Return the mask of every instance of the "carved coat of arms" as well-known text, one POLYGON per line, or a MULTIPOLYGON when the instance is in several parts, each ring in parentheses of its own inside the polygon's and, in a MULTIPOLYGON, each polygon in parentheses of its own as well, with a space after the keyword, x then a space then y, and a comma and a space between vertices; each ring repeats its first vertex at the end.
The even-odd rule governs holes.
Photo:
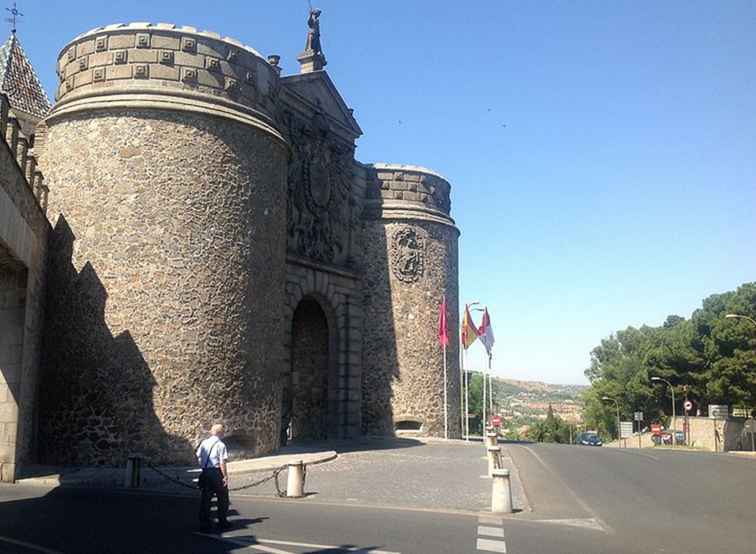
POLYGON ((413 227, 403 227, 394 232, 391 243, 392 265, 392 269, 396 278, 403 282, 411 283, 420 279, 424 272, 425 252, 426 240, 413 227))
POLYGON ((351 171, 352 153, 328 140, 327 132, 323 128, 324 123, 316 118, 311 129, 304 129, 292 134, 293 157, 289 165, 288 221, 289 249, 301 255, 320 261, 332 263, 345 263, 348 257, 350 230, 354 217, 351 198, 351 171))

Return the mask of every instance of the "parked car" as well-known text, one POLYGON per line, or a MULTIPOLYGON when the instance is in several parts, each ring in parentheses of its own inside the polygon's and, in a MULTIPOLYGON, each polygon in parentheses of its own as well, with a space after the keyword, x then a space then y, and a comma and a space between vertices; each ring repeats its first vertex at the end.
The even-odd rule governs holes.
POLYGON ((597 433, 593 432, 582 432, 577 435, 576 440, 576 444, 590 446, 602 446, 602 442, 599 437, 597 433))

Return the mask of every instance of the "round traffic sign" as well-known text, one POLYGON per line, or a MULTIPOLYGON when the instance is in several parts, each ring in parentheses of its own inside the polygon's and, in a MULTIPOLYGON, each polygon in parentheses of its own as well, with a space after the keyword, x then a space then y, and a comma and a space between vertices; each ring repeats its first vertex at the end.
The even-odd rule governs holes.
POLYGON ((693 405, 693 404, 690 400, 686 400, 684 404, 684 407, 686 411, 690 411, 692 409, 693 405))

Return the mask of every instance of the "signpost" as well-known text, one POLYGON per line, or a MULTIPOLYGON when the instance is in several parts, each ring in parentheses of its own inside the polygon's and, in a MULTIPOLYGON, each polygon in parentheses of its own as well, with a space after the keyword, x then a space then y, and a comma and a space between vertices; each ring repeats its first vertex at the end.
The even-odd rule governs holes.
POLYGON ((500 427, 501 425, 501 417, 498 415, 496 415, 491 418, 491 424, 495 427, 500 427))
POLYGON ((633 433, 633 425, 634 425, 632 421, 620 421, 620 439, 624 439, 631 438, 633 433))
POLYGON ((709 405, 708 408, 709 418, 714 419, 727 419, 729 411, 729 405, 709 405))
POLYGON ((634 412, 634 421, 638 421, 638 438, 639 448, 642 448, 642 441, 641 439, 642 431, 641 427, 643 419, 643 412, 641 411, 638 411, 634 412))
POLYGON ((657 423, 655 423, 650 426, 652 434, 657 435, 661 434, 662 432, 662 425, 657 423))
POLYGON ((692 409, 693 405, 693 404, 690 400, 686 400, 684 404, 684 409, 685 407, 686 412, 688 412, 692 409))

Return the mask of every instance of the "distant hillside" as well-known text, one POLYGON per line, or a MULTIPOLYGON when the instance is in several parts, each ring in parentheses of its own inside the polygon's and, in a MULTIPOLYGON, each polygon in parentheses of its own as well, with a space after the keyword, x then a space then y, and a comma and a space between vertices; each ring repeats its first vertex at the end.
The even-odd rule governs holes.
POLYGON ((580 400, 580 394, 588 387, 581 385, 569 385, 551 384, 535 381, 525 381, 509 379, 493 378, 494 399, 499 411, 504 417, 507 422, 507 427, 515 429, 529 425, 538 420, 545 418, 550 404, 554 412, 566 421, 573 423, 580 423, 582 419, 582 404, 580 400))

